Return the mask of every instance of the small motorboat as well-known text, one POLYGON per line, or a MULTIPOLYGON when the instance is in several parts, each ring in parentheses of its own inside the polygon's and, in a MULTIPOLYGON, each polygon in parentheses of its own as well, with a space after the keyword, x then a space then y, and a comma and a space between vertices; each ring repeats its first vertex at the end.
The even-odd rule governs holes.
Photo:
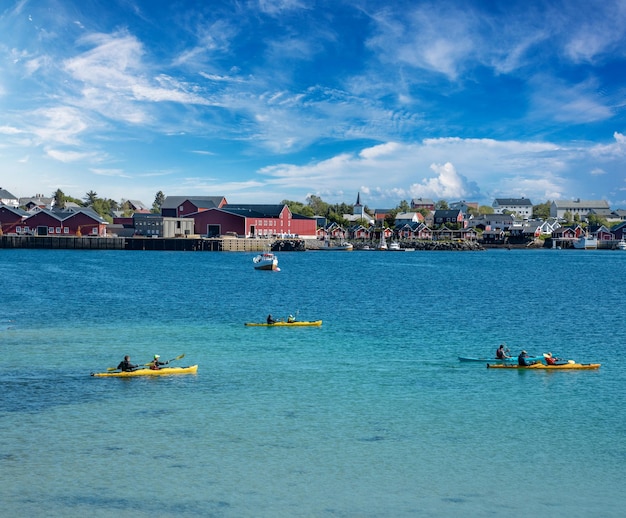
POLYGON ((274 253, 270 252, 265 252, 254 257, 253 261, 255 269, 260 270, 270 270, 279 271, 278 264, 278 259, 274 253))

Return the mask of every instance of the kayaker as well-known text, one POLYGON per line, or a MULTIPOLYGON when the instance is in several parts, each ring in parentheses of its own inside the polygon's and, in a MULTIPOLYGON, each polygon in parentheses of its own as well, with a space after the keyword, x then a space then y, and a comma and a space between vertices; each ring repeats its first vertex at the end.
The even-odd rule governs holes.
POLYGON ((543 355, 545 359, 547 365, 555 365, 559 359, 554 357, 553 356, 551 352, 547 353, 544 353, 543 355))
POLYGON ((528 353, 524 350, 522 350, 518 357, 518 365, 521 366, 529 366, 534 364, 536 362, 528 360, 528 353))
POLYGON ((293 323, 295 322, 295 318, 294 316, 290 314, 288 317, 287 322, 289 323, 293 323))
POLYGON ((501 344, 497 350, 496 353, 496 358, 499 359, 503 359, 510 358, 510 355, 508 354, 504 344, 501 344))
POLYGON ((117 367, 117 369, 125 372, 132 371, 138 368, 138 365, 132 364, 130 361, 130 356, 126 354, 123 361, 121 361, 117 367))
POLYGON ((169 364, 169 361, 163 362, 159 362, 160 355, 154 355, 153 361, 151 362, 150 369, 155 370, 159 370, 160 366, 169 364))
POLYGON ((267 324, 271 324, 269 325, 276 323, 276 319, 275 321, 270 313, 267 317, 267 324))

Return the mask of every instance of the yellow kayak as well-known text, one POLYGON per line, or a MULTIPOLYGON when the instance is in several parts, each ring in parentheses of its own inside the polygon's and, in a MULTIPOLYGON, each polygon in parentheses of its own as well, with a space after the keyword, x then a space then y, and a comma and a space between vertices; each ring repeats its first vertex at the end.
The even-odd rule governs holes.
POLYGON ((316 321, 296 321, 294 322, 278 321, 272 324, 264 323, 245 323, 245 326, 253 326, 276 327, 288 327, 311 326, 322 326, 322 320, 318 320, 316 321))
POLYGON ((536 363, 528 366, 522 366, 515 364, 487 364, 487 368, 496 368, 513 369, 528 370, 532 369, 539 370, 543 369, 548 370, 574 370, 597 369, 602 365, 598 363, 581 364, 577 363, 571 363, 547 365, 542 363, 536 363))
POLYGON ((124 371, 108 372, 92 373, 91 375, 95 377, 126 377, 149 376, 164 376, 169 375, 192 374, 197 374, 198 365, 192 365, 194 366, 182 367, 165 367, 155 370, 147 368, 143 368, 132 371, 124 371))

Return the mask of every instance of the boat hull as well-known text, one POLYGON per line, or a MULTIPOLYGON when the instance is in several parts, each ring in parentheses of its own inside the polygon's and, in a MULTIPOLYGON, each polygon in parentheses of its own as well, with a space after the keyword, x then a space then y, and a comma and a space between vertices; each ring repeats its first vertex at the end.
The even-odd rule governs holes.
POLYGON ((489 363, 486 367, 491 368, 518 369, 519 370, 583 370, 598 369, 601 364, 597 363, 584 364, 572 363, 549 365, 538 363, 527 366, 520 366, 516 364, 493 364, 489 363))
MULTIPOLYGON (((517 357, 512 357, 504 359, 488 358, 464 357, 459 356, 458 359, 462 362, 470 362, 486 364, 486 363, 493 364, 517 364, 518 360, 517 357)), ((542 361, 544 360, 543 356, 539 357, 533 357, 527 359, 533 361, 542 361)))
POLYGON ((292 327, 315 326, 322 326, 322 320, 318 320, 316 321, 307 321, 285 322, 280 321, 272 324, 264 323, 252 323, 254 322, 245 323, 245 326, 251 326, 274 327, 292 327))
POLYGON ((198 365, 192 365, 194 366, 182 367, 166 367, 155 370, 147 368, 138 369, 133 371, 125 371, 92 373, 91 375, 95 377, 129 377, 152 376, 183 375, 181 374, 196 374, 198 369, 198 365))
POLYGON ((259 270, 278 270, 278 264, 276 260, 269 262, 261 262, 257 264, 254 265, 254 269, 259 270))
POLYGON ((272 270, 279 271, 278 264, 278 258, 271 252, 265 252, 258 255, 253 258, 254 268, 258 270, 272 270))

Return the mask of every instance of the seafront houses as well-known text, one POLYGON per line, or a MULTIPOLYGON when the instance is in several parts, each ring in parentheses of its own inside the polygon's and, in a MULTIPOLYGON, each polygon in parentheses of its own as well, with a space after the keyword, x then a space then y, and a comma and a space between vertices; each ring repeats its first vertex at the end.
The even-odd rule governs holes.
POLYGON ((3 215, 2 220, 3 233, 14 233, 20 235, 55 236, 105 236, 108 222, 93 210, 86 208, 76 210, 59 210, 37 209, 33 212, 25 212, 19 224, 13 223, 10 229, 5 229, 5 220, 3 215))
POLYGON ((586 218, 592 211, 605 211, 610 208, 607 201, 601 200, 582 200, 579 198, 575 200, 556 200, 551 203, 550 208, 550 217, 561 219, 567 219, 564 214, 569 213, 570 219, 577 215, 582 219, 586 218))
POLYGON ((613 227, 612 227, 611 231, 614 237, 614 239, 618 240, 622 240, 622 239, 626 240, 626 221, 620 223, 613 227))
POLYGON ((214 237, 231 233, 241 237, 298 236, 312 238, 316 237, 316 218, 307 217, 292 213, 287 205, 279 204, 223 204, 218 208, 210 208, 186 214, 183 216, 194 220, 196 234, 214 237))
POLYGON ((30 214, 22 209, 9 205, 0 205, 0 229, 2 234, 21 234, 23 228, 22 221, 30 214))
POLYGON ((606 226, 602 225, 598 226, 589 226, 587 230, 590 235, 594 237, 599 241, 610 241, 614 240, 614 234, 606 226))
POLYGON ((503 214, 506 212, 514 214, 520 219, 527 220, 532 219, 533 213, 533 206, 530 200, 523 197, 521 198, 496 198, 492 205, 495 214, 503 214))
POLYGON ((572 241, 576 240, 582 236, 584 232, 582 228, 578 225, 575 226, 561 227, 553 231, 552 238, 561 241, 572 241))

